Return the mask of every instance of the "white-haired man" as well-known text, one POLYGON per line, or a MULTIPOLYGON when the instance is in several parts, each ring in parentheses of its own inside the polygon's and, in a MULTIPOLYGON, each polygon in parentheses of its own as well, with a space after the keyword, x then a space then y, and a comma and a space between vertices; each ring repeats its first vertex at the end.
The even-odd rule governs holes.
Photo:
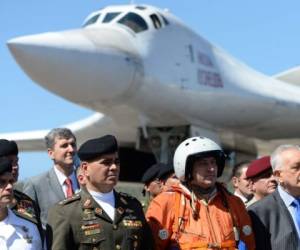
POLYGON ((275 150, 271 156, 271 163, 275 177, 278 183, 278 187, 275 191, 256 203, 249 207, 249 213, 251 217, 254 229, 257 249, 271 250, 294 249, 300 249, 300 206, 299 202, 300 194, 300 147, 297 145, 281 145, 275 150))

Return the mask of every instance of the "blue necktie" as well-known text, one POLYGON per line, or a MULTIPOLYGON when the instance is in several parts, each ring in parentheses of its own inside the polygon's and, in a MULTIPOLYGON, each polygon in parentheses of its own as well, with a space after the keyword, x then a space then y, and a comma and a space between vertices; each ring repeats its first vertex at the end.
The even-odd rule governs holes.
POLYGON ((293 207, 295 207, 295 216, 297 223, 298 228, 300 231, 300 199, 298 198, 299 199, 295 199, 292 203, 293 207))

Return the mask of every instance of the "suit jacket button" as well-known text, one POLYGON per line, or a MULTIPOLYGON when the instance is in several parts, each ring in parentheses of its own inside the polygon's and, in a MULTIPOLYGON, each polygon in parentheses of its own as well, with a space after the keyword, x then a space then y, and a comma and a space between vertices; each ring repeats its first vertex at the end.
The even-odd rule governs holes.
POLYGON ((120 250, 121 248, 121 246, 117 244, 116 247, 117 250, 120 250))
POLYGON ((118 229, 118 226, 114 224, 113 227, 114 230, 118 229))

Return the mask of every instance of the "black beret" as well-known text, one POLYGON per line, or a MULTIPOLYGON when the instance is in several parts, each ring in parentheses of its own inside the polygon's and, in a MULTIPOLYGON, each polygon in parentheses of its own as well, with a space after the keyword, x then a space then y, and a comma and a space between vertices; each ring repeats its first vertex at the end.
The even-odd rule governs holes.
POLYGON ((6 158, 1 158, 0 161, 0 175, 4 174, 6 172, 11 172, 12 170, 12 164, 11 160, 10 160, 6 158))
POLYGON ((158 178, 161 180, 163 180, 171 174, 174 173, 174 169, 172 165, 171 164, 169 165, 162 163, 158 163, 160 169, 158 174, 158 178))
POLYGON ((143 184, 147 184, 149 183, 157 178, 158 178, 158 174, 160 169, 158 164, 155 164, 153 165, 145 171, 145 172, 142 177, 141 182, 145 183, 143 184))
POLYGON ((118 151, 118 146, 116 138, 112 135, 106 135, 104 136, 99 138, 93 139, 91 139, 87 141, 81 145, 78 151, 78 155, 81 161, 86 161, 94 159, 104 154, 107 154, 114 153, 118 151))
POLYGON ((15 141, 11 141, 4 139, 0 139, 0 157, 4 156, 13 155, 18 155, 18 147, 15 141))

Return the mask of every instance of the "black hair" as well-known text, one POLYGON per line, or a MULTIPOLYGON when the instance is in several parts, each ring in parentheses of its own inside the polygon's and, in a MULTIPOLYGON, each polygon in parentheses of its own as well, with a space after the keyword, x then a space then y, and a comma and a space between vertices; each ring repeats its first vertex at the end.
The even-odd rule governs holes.
POLYGON ((250 163, 250 161, 244 161, 240 162, 234 165, 233 169, 232 170, 231 178, 236 177, 240 177, 241 175, 242 170, 241 172, 241 170, 245 167, 247 167, 250 163))

